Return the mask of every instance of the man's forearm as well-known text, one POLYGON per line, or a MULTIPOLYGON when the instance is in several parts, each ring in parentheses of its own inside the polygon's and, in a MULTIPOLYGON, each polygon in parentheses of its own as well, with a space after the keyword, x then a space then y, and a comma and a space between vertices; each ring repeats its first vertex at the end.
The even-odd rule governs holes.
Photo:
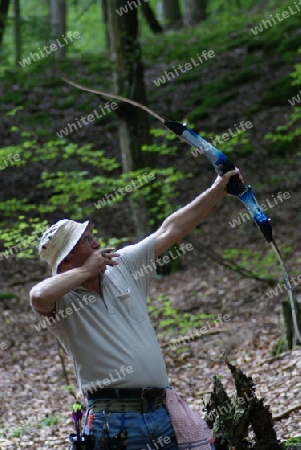
POLYGON ((53 311, 56 301, 58 300, 71 290, 78 286, 88 278, 87 271, 84 267, 79 267, 61 274, 56 275, 41 282, 31 289, 30 296, 34 308, 41 312, 47 313, 53 311))

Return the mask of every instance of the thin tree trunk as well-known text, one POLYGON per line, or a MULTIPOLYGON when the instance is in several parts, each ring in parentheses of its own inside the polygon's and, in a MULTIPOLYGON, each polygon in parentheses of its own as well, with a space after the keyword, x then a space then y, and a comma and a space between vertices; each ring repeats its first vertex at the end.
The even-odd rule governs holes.
POLYGON ((142 3, 141 8, 142 6, 142 12, 146 20, 150 27, 150 28, 155 34, 164 32, 162 27, 156 18, 154 11, 152 9, 148 3, 142 3))
POLYGON ((184 8, 183 23, 185 27, 187 27, 195 25, 203 21, 207 18, 207 0, 184 0, 185 10, 184 8))
POLYGON ((20 0, 14 0, 14 30, 15 50, 15 64, 18 65, 18 63, 21 59, 21 23, 20 4, 20 0))
MULTIPOLYGON (((121 16, 117 15, 115 11, 124 5, 124 0, 111 0, 108 3, 108 19, 110 36, 111 52, 112 58, 115 66, 113 75, 115 90, 118 94, 135 100, 142 103, 146 104, 146 93, 143 75, 143 69, 140 44, 138 37, 138 21, 136 8, 121 16)), ((148 144, 150 140, 148 118, 145 112, 126 104, 120 104, 116 110, 119 117, 118 122, 119 145, 120 145, 123 173, 143 168, 149 164, 146 158, 146 154, 141 151, 142 145, 148 144)), ((132 216, 137 240, 146 236, 150 231, 146 202, 144 196, 138 196, 140 197, 130 202, 132 216)))
MULTIPOLYGON (((284 351, 291 350, 296 344, 297 338, 294 334, 294 328, 293 323, 291 306, 289 300, 282 300, 281 304, 280 315, 281 334, 280 339, 278 345, 276 349, 276 354, 279 354, 284 351)), ((298 307, 296 308, 296 312, 299 328, 301 324, 301 313, 298 307)))
POLYGON ((0 0, 0 47, 2 45, 5 30, 5 26, 8 14, 10 0, 0 0))
POLYGON ((182 21, 180 9, 178 0, 162 0, 162 5, 163 19, 164 25, 166 28, 170 28, 181 27, 182 25, 182 21))
MULTIPOLYGON (((66 4, 65 0, 51 0, 51 23, 53 43, 55 43, 57 37, 63 43, 62 37, 65 33, 66 27, 66 4)), ((55 53, 57 57, 63 59, 65 56, 65 46, 59 46, 55 53)))
POLYGON ((107 48, 110 48, 110 36, 108 26, 108 0, 101 0, 102 9, 103 21, 103 22, 105 26, 105 33, 107 48))

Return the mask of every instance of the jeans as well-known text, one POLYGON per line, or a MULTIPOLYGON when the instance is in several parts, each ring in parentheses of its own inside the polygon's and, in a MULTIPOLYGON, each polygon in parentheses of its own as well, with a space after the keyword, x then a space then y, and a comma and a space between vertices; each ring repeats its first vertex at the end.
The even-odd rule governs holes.
MULTIPOLYGON (((145 413, 135 412, 116 413, 114 412, 110 414, 108 422, 109 424, 109 437, 115 437, 122 429, 122 419, 127 432, 127 437, 128 441, 127 450, 178 450, 178 446, 170 419, 169 414, 164 405, 156 410, 145 413)), ((94 412, 93 424, 94 444, 93 450, 100 450, 100 442, 105 422, 105 413, 94 412)), ((85 433, 88 434, 88 413, 85 420, 85 433)), ((88 402, 88 407, 93 405, 93 400, 88 402)), ((211 450, 215 449, 214 445, 211 445, 211 450)))

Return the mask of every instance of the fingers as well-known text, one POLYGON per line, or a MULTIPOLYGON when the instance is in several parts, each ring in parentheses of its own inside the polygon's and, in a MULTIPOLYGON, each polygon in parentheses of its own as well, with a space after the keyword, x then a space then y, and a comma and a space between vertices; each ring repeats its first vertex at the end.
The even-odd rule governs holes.
POLYGON ((241 174, 240 175, 240 170, 236 167, 235 169, 225 173, 222 177, 228 181, 229 181, 232 176, 234 175, 238 175, 241 182, 244 184, 244 180, 241 174))
POLYGON ((115 248, 106 248, 100 250, 102 257, 107 265, 118 265, 118 262, 111 259, 117 257, 121 256, 120 255, 119 253, 114 252, 115 248))

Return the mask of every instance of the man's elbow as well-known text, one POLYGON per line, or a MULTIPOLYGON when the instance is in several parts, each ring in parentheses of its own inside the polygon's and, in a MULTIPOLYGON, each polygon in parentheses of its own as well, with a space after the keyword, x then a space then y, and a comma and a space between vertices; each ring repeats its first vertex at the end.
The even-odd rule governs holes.
POLYGON ((155 257, 157 257, 165 251, 167 250, 180 239, 178 239, 178 234, 174 232, 175 231, 169 228, 164 229, 162 226, 154 235, 155 239, 155 257))
POLYGON ((39 312, 43 312, 48 313, 49 311, 53 311, 53 310, 55 306, 55 302, 54 300, 46 299, 41 288, 37 285, 32 288, 29 295, 30 297, 30 301, 34 309, 38 311, 39 312))
POLYGON ((32 288, 29 295, 30 299, 30 301, 34 309, 38 309, 39 311, 42 301, 42 294, 40 289, 36 286, 32 288))

